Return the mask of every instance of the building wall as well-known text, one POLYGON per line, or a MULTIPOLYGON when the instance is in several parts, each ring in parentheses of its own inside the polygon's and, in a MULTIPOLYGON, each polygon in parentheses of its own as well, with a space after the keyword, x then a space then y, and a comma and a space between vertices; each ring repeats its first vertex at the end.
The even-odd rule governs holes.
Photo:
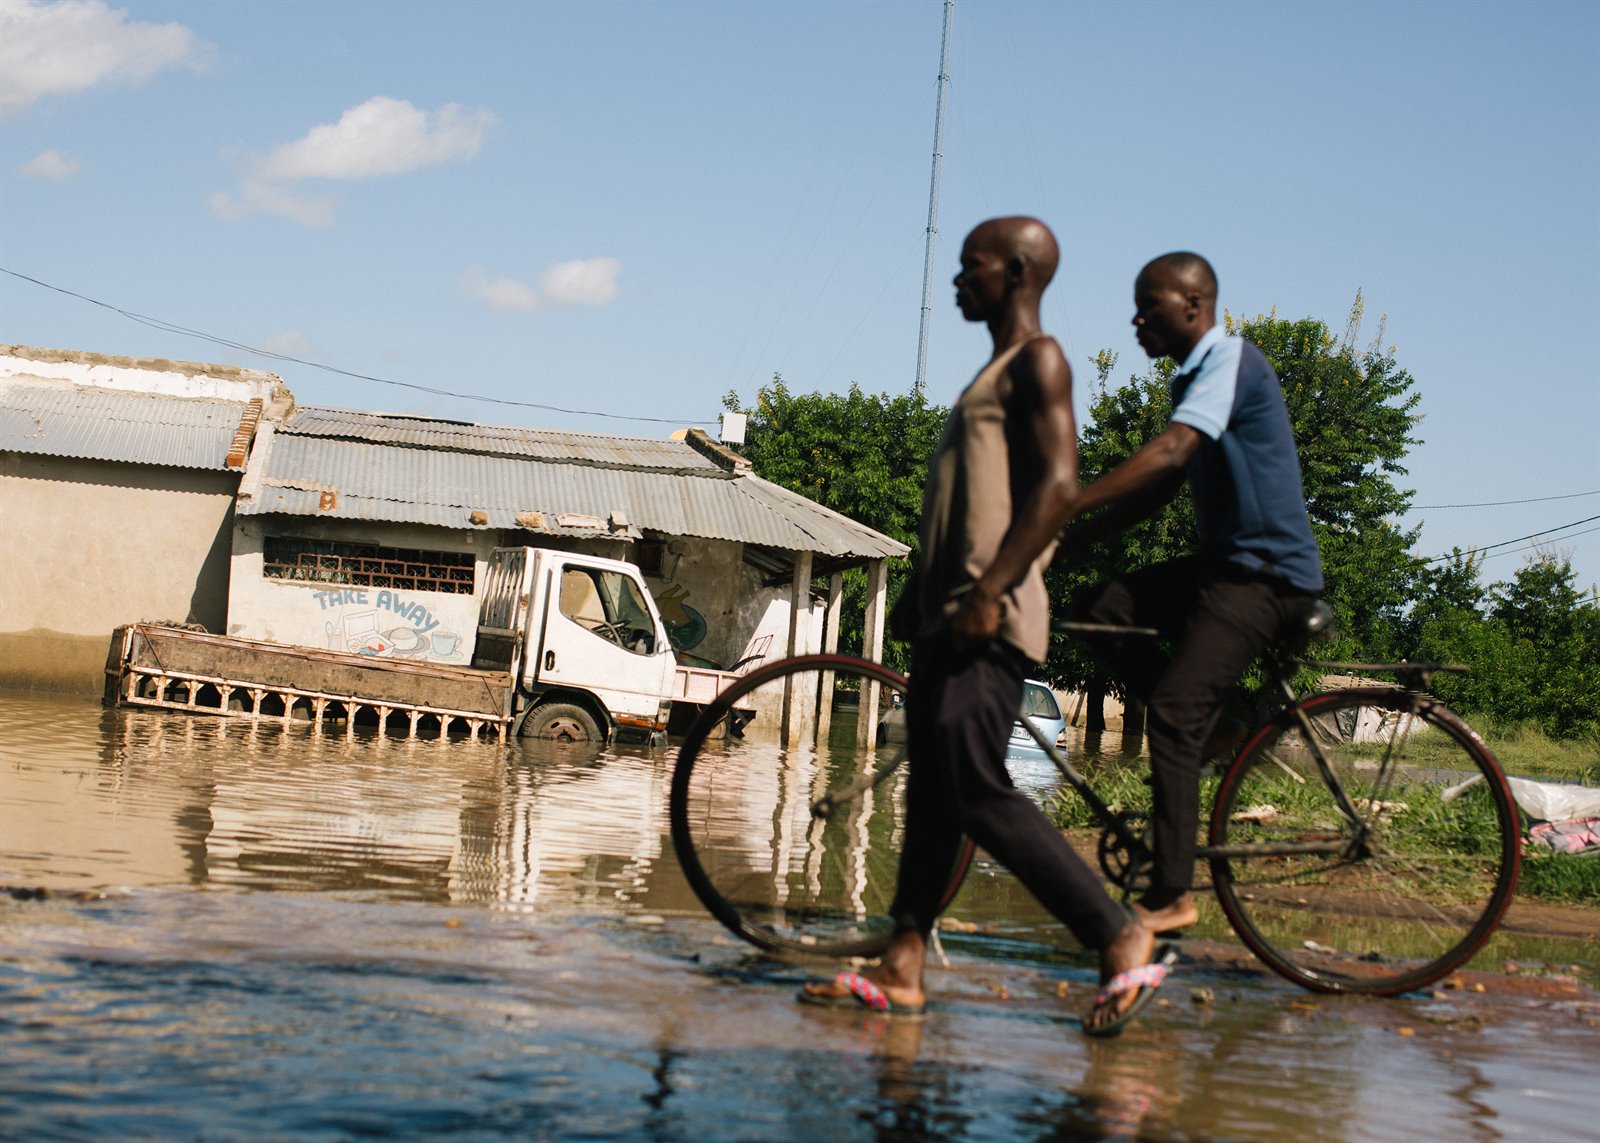
POLYGON ((764 652, 768 660, 783 655, 788 631, 789 585, 764 586, 761 572, 742 560, 743 545, 735 542, 679 537, 668 542, 660 575, 645 577, 676 646, 689 655, 726 668, 750 655, 764 652))
POLYGON ((233 496, 238 474, 0 452, 0 646, 0 686, 100 693, 111 632, 116 626, 140 620, 173 620, 221 631, 226 617, 233 496))
MULTIPOLYGON (((526 534, 505 535, 490 529, 449 529, 436 526, 295 516, 252 516, 238 518, 232 540, 232 571, 227 609, 227 634, 284 644, 372 654, 382 657, 461 664, 470 663, 475 647, 479 600, 477 594, 289 581, 264 576, 264 539, 268 536, 372 544, 393 548, 472 554, 475 564, 475 583, 481 587, 493 548, 531 542, 526 534)), ((544 538, 536 545, 615 559, 626 559, 626 546, 617 541, 544 538)))
POLYGON ((386 547, 473 554, 480 584, 497 537, 488 532, 377 522, 262 516, 239 518, 233 536, 230 592, 227 607, 227 634, 277 643, 457 664, 469 663, 475 646, 478 602, 473 594, 292 581, 263 576, 263 540, 267 536, 377 544, 386 547))

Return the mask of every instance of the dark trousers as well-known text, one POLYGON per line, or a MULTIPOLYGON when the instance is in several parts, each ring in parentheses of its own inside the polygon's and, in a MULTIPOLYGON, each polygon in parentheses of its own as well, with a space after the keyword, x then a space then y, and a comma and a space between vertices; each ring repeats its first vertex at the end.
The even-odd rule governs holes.
POLYGON ((928 641, 915 647, 907 703, 909 765, 906 830, 893 913, 897 928, 928 933, 936 921, 964 832, 1005 867, 1087 948, 1103 949, 1128 922, 1127 914, 1109 896, 1097 876, 1071 848, 1061 832, 1029 797, 1015 789, 1004 764, 1007 740, 1020 708, 1027 661, 1008 645, 996 643, 969 653, 956 653, 944 641, 928 641))
POLYGON ((1073 610, 1078 618, 1099 623, 1155 627, 1174 642, 1170 655, 1149 638, 1088 636, 1132 694, 1146 701, 1153 784, 1152 828, 1154 864, 1149 902, 1157 908, 1191 886, 1197 844, 1199 777, 1205 740, 1235 683, 1258 655, 1308 614, 1318 596, 1298 590, 1275 576, 1191 557, 1156 565, 1100 585, 1087 594, 1073 610))

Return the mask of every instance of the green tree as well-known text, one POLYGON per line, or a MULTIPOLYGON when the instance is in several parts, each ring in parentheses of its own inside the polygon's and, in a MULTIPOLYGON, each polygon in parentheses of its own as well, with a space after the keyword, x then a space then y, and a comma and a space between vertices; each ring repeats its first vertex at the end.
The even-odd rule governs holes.
MULTIPOLYGON (((1569 559, 1538 552, 1507 582, 1496 583, 1478 597, 1482 609, 1461 598, 1439 607, 1437 598, 1419 600, 1415 624, 1421 657, 1466 665, 1466 675, 1443 674, 1434 681, 1437 693, 1465 715, 1486 716, 1502 726, 1530 722, 1555 738, 1600 735, 1600 603, 1578 592, 1569 559)), ((1450 561, 1458 578, 1466 561, 1459 557, 1450 561)))
MULTIPOLYGON (((844 394, 792 393, 778 374, 770 384, 759 389, 752 407, 744 407, 738 394, 730 391, 723 400, 726 408, 748 414, 746 443, 738 450, 752 462, 755 473, 916 549, 925 474, 936 447, 949 410, 929 403, 921 394, 866 394, 855 384, 844 394)), ((841 648, 860 653, 866 588, 865 573, 855 568, 845 574, 845 598, 841 627, 841 648)), ((890 565, 889 598, 893 601, 904 582, 910 563, 896 560, 890 565)), ((905 647, 886 643, 885 660, 904 667, 909 656, 905 647)))

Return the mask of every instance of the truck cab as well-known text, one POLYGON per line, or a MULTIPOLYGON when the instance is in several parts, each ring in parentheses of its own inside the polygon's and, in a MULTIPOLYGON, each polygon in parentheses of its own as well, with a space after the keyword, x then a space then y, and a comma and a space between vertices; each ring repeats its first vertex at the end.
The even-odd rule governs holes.
POLYGON ((490 558, 486 588, 480 605, 473 667, 512 673, 515 725, 520 735, 557 740, 607 742, 617 738, 662 741, 670 712, 676 662, 664 624, 636 566, 619 561, 534 547, 496 548, 490 558))

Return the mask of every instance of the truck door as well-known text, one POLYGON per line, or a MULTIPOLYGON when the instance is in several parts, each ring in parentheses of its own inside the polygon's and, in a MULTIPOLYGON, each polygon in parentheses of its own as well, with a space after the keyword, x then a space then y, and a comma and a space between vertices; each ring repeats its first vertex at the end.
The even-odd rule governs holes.
POLYGON ((495 548, 491 554, 482 592, 472 666, 478 669, 510 672, 514 680, 520 676, 534 569, 528 547, 495 548))
POLYGON ((549 578, 544 595, 549 602, 535 675, 541 684, 573 687, 596 695, 619 724, 640 729, 640 719, 652 725, 661 718, 662 704, 670 694, 675 662, 662 625, 635 568, 615 561, 552 554, 547 563, 549 578))

